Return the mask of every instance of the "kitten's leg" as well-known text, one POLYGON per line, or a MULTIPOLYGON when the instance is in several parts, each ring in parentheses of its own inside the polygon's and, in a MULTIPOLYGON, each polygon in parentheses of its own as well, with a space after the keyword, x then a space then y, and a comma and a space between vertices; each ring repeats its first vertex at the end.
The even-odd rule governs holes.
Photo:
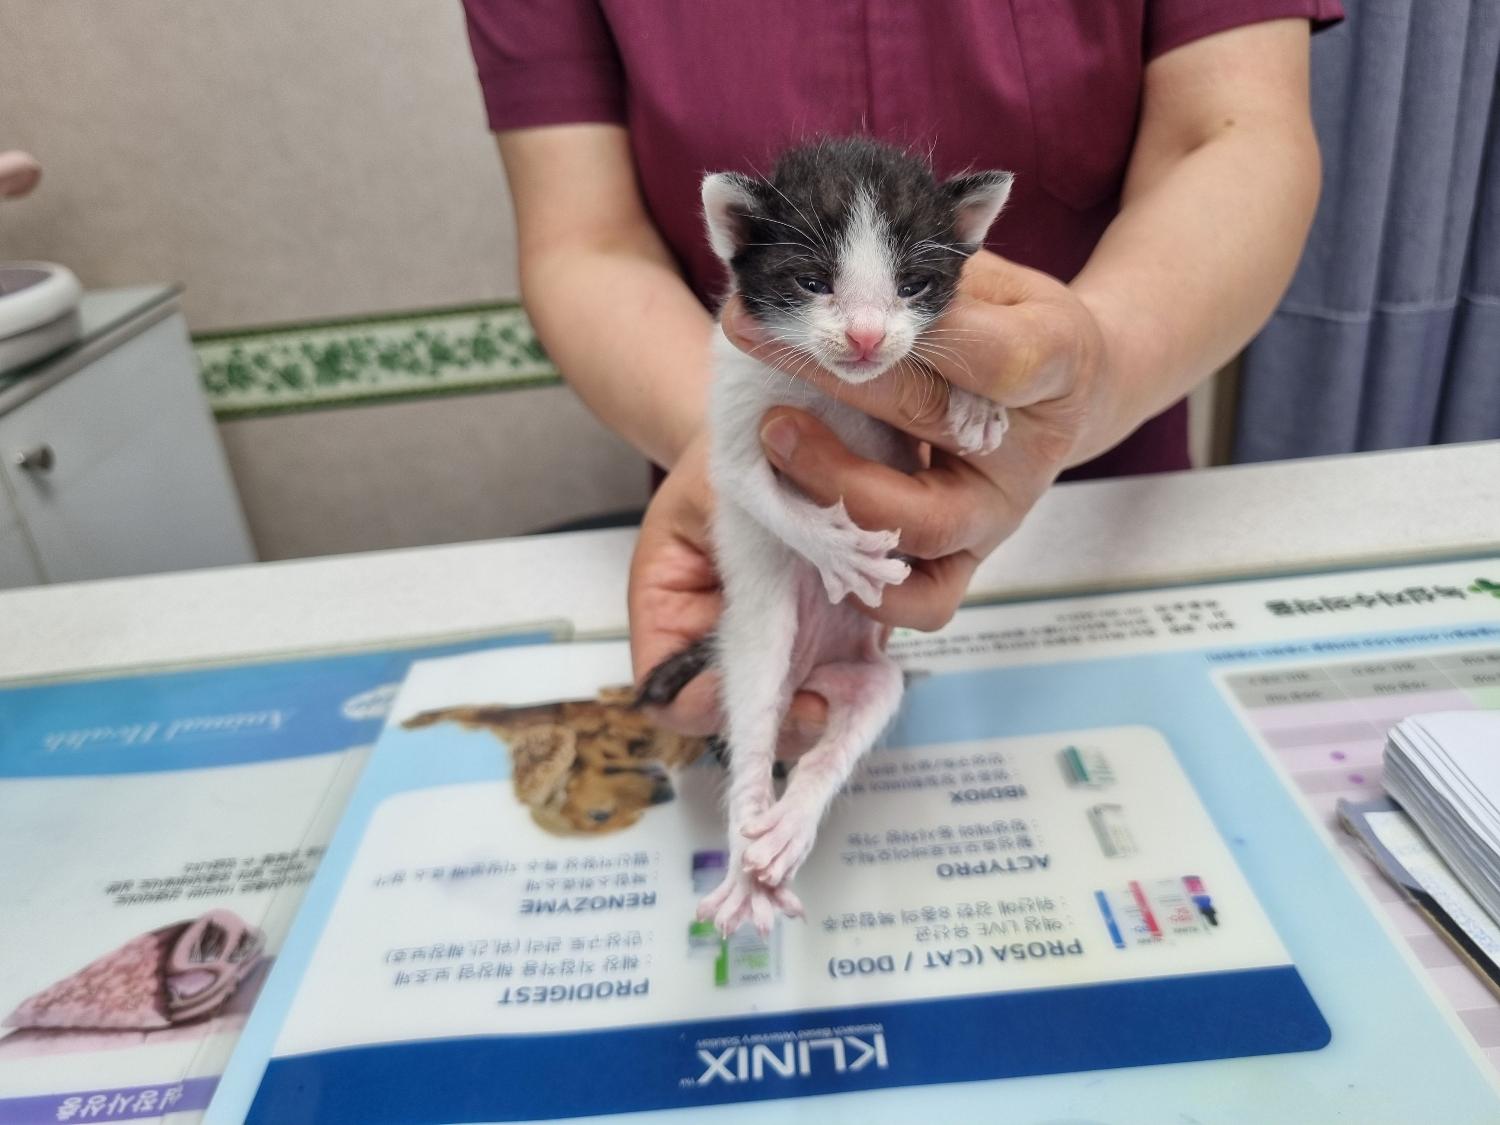
POLYGON ((987 454, 999 448, 1008 426, 1008 418, 1005 408, 988 399, 959 387, 950 387, 947 416, 947 428, 954 438, 960 452, 987 454))
POLYGON ((861 528, 850 519, 842 501, 823 509, 783 484, 763 457, 758 456, 721 477, 733 498, 752 518, 817 569, 830 602, 837 603, 851 593, 868 606, 880 606, 884 586, 901 584, 910 572, 909 564, 888 556, 898 545, 899 531, 869 531, 861 528))
POLYGON ((745 826, 745 832, 755 840, 744 852, 745 865, 762 883, 782 888, 797 873, 813 846, 819 824, 829 804, 845 784, 858 760, 868 751, 897 710, 904 689, 900 668, 881 652, 866 661, 829 664, 817 668, 801 686, 826 698, 829 707, 828 722, 822 738, 798 763, 779 802, 745 826))
POLYGON ((713 919, 719 931, 728 935, 749 920, 764 934, 769 934, 778 909, 793 914, 801 909, 794 898, 762 884, 744 869, 745 825, 770 807, 773 799, 772 773, 779 732, 791 695, 789 675, 797 627, 797 583, 789 578, 792 569, 800 565, 778 544, 767 542, 765 533, 740 512, 720 512, 721 552, 736 560, 725 570, 726 602, 718 633, 718 648, 730 757, 726 802, 731 863, 723 882, 698 905, 698 918, 713 919))

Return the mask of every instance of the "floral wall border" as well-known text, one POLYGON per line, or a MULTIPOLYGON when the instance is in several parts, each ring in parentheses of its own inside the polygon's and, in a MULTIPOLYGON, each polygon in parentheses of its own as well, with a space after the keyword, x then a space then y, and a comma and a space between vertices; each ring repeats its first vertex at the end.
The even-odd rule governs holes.
POLYGON ((197 335, 193 339, 203 385, 215 415, 219 421, 292 411, 329 408, 438 395, 481 392, 559 383, 559 375, 542 350, 522 308, 513 302, 197 335))

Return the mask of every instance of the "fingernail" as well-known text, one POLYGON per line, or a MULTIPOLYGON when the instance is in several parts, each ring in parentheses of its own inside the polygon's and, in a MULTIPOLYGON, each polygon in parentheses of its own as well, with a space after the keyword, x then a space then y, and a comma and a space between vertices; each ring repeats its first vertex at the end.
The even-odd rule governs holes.
POLYGON ((797 425, 790 419, 783 416, 773 420, 764 426, 760 435, 762 444, 780 461, 789 462, 796 449, 800 436, 797 425))

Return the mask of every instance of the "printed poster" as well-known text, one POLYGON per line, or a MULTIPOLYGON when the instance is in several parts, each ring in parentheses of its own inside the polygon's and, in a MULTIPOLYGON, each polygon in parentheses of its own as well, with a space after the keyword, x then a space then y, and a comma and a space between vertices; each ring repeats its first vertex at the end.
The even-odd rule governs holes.
MULTIPOLYGON (((8 687, 0 691, 0 933, 0 1123, 137 1120, 201 1111, 277 955, 297 902, 315 870, 369 747, 411 660, 507 643, 496 636, 482 641, 8 687)), ((521 640, 547 636, 532 629, 521 640)))
MULTIPOLYGON (((1469 595, 1351 605, 1352 634, 1284 609, 1327 577, 973 609, 935 637, 898 636, 892 646, 913 676, 901 717, 835 805, 796 887, 810 913, 762 941, 747 929, 724 940, 692 921, 695 900, 716 882, 725 860, 715 749, 652 730, 615 690, 630 674, 623 644, 569 645, 424 662, 414 668, 208 1115, 209 1122, 510 1122, 620 1115, 634 1120, 755 1121, 769 1099, 812 1121, 878 1122, 988 1115, 1001 1103, 1016 1121, 1071 1119, 1155 1122, 1180 1114, 1219 1121, 1430 1120, 1483 1123, 1500 1117, 1492 1070, 1339 859, 1328 835, 1238 707, 1246 669, 1306 658, 1427 650, 1466 654, 1500 642, 1500 604, 1469 595)), ((1377 590, 1456 582, 1469 563, 1356 576, 1377 590)))

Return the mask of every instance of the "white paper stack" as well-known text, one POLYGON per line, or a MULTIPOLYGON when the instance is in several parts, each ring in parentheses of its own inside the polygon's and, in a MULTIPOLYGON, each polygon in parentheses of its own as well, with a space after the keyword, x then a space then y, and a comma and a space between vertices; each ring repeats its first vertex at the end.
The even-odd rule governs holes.
POLYGON ((1385 788, 1400 803, 1476 899, 1494 919, 1500 920, 1500 711, 1454 711, 1410 716, 1391 729, 1384 754, 1385 788))

